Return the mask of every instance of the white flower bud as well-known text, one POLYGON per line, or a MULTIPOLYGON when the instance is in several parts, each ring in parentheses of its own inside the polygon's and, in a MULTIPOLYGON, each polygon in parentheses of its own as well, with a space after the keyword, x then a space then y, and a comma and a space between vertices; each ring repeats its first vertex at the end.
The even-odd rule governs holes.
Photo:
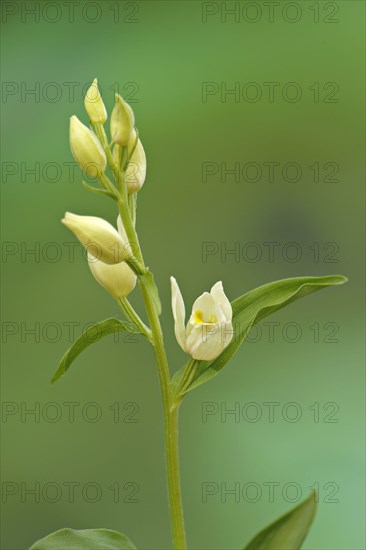
POLYGON ((87 91, 84 103, 91 122, 94 124, 100 123, 103 124, 107 121, 107 112, 99 91, 97 80, 96 77, 92 84, 87 91))
POLYGON ((140 140, 138 140, 136 147, 132 155, 130 162, 126 171, 125 181, 127 186, 128 193, 131 194, 140 190, 143 185, 145 181, 146 175, 146 155, 144 149, 140 140))
POLYGON ((128 145, 135 123, 134 113, 132 109, 123 99, 119 94, 115 94, 115 100, 116 102, 111 115, 110 129, 111 133, 112 141, 124 147, 128 145))
POLYGON ((105 152, 95 134, 88 128, 74 115, 70 119, 70 146, 73 157, 83 170, 91 177, 96 177, 105 171, 107 163, 105 152))
POLYGON ((91 272, 98 283, 102 286, 116 299, 127 296, 134 288, 136 284, 137 277, 127 264, 126 262, 123 262, 111 265, 107 264, 88 253, 88 262, 91 272))
POLYGON ((101 260, 107 264, 114 264, 119 263, 127 259, 131 254, 131 250, 129 244, 124 240, 119 232, 110 224, 102 218, 89 216, 81 216, 67 212, 61 222, 68 227, 75 235, 86 249, 95 257, 101 260))

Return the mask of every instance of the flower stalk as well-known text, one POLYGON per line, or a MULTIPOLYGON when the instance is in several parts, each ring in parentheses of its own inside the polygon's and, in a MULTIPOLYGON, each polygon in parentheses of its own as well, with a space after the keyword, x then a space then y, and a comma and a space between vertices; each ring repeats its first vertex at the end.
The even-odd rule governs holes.
POLYGON ((153 346, 158 370, 163 406, 165 442, 165 452, 170 513, 172 530, 173 543, 176 550, 186 550, 186 541, 181 491, 179 461, 178 450, 178 412, 177 408, 173 407, 172 390, 168 365, 159 318, 149 292, 142 283, 142 290, 153 338, 153 346))

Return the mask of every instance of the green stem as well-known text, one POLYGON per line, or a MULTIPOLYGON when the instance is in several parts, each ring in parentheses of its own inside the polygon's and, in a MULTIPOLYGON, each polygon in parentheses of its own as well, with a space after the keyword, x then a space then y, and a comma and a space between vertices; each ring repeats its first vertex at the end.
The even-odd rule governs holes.
POLYGON ((130 303, 124 296, 123 298, 118 299, 119 306, 125 315, 139 330, 143 334, 152 342, 152 334, 150 329, 145 324, 136 312, 130 303))
MULTIPOLYGON (((170 512, 174 549, 179 550, 186 550, 186 544, 180 480, 178 445, 178 409, 173 405, 173 400, 168 363, 165 350, 160 322, 152 297, 142 277, 140 283, 152 334, 152 343, 157 364, 163 404, 164 427, 165 437, 165 451, 170 512)), ((120 212, 129 241, 137 243, 139 249, 135 251, 136 256, 144 267, 142 255, 135 229, 131 220, 128 206, 123 200, 120 204, 120 212)))
POLYGON ((105 189, 110 192, 117 201, 119 200, 119 195, 116 190, 112 183, 110 181, 108 177, 104 174, 100 174, 98 179, 105 189))
POLYGON ((181 491, 178 446, 178 409, 172 406, 173 404, 168 364, 163 341, 163 337, 159 319, 149 293, 142 283, 142 290, 153 336, 153 344, 158 370, 162 396, 165 434, 165 451, 169 500, 172 529, 173 543, 176 550, 186 550, 186 542, 181 491))
POLYGON ((94 124, 94 127, 97 135, 102 145, 106 155, 108 163, 112 171, 116 181, 118 180, 119 169, 114 160, 113 157, 103 125, 100 123, 94 124))
POLYGON ((174 401, 173 406, 178 406, 185 393, 193 379, 196 371, 197 362, 195 359, 191 358, 186 366, 181 379, 178 385, 175 385, 173 397, 174 401))
MULTIPOLYGON (((180 479, 178 445, 178 409, 173 404, 172 390, 168 363, 163 340, 163 336, 159 318, 150 288, 145 278, 141 276, 140 284, 149 321, 151 329, 151 341, 154 351, 158 370, 163 406, 165 445, 165 451, 170 514, 172 530, 173 543, 175 550, 186 550, 186 545, 180 479)), ((129 242, 135 245, 134 255, 133 259, 135 263, 130 265, 139 275, 147 272, 144 262, 128 201, 127 191, 124 177, 127 166, 117 167, 113 160, 103 127, 98 127, 98 134, 106 152, 108 162, 114 174, 116 181, 119 185, 119 194, 118 207, 127 236, 129 242)))

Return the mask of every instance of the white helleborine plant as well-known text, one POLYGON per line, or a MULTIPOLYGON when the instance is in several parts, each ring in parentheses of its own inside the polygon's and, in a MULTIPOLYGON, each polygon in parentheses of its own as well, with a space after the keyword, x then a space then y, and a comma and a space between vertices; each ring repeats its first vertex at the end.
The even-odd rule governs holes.
POLYGON ((96 135, 88 128, 74 115, 70 119, 70 146, 73 157, 82 169, 91 177, 98 177, 105 172, 107 164, 106 154, 96 135))
POLYGON ((66 212, 61 222, 72 231, 89 253, 101 260, 107 264, 114 264, 122 262, 132 255, 127 239, 122 237, 120 233, 112 225, 102 218, 90 216, 82 216, 66 212))
POLYGON ((232 308, 230 303, 224 292, 221 281, 216 283, 211 289, 210 293, 205 292, 194 302, 191 315, 185 327, 185 306, 179 287, 175 278, 171 276, 172 308, 175 325, 175 333, 178 343, 185 352, 192 356, 192 359, 210 361, 216 358, 227 346, 231 341, 233 337, 232 314, 232 308))
MULTIPOLYGON (((146 155, 135 126, 134 114, 130 106, 117 94, 110 120, 110 136, 104 129, 107 113, 95 79, 88 91, 85 106, 95 133, 80 122, 76 116, 70 118, 70 143, 73 157, 89 175, 97 175, 101 188, 83 182, 87 189, 101 196, 111 198, 118 209, 117 230, 103 218, 66 213, 62 222, 72 231, 87 250, 89 267, 94 277, 116 300, 124 318, 108 318, 87 328, 64 354, 52 382, 62 377, 82 351, 110 334, 120 332, 133 332, 146 339, 153 349, 159 375, 163 408, 167 481, 172 529, 173 546, 175 550, 187 550, 180 483, 178 443, 178 410, 188 393, 214 377, 223 369, 245 339, 250 328, 264 318, 298 299, 323 288, 343 284, 347 279, 341 276, 311 277, 296 277, 268 283, 240 296, 230 303, 220 281, 195 301, 187 324, 183 298, 175 278, 171 276, 172 305, 176 338, 180 346, 189 356, 184 366, 171 377, 160 318, 162 309, 158 291, 153 274, 145 264, 136 228, 137 191, 141 189, 146 177, 146 155), (126 297, 135 287, 138 278, 145 309, 146 323, 126 297)), ((246 545, 246 549, 300 549, 315 515, 316 501, 313 494, 303 503, 263 530, 246 545)), ((88 529, 84 530, 60 529, 34 544, 29 550, 89 548, 115 548, 132 550, 136 548, 124 534, 107 529, 88 529)), ((104 364, 100 370, 102 379, 106 377, 104 364)), ((225 194, 224 201, 230 201, 230 194, 225 194)), ((190 202, 197 200, 192 196, 190 202)))

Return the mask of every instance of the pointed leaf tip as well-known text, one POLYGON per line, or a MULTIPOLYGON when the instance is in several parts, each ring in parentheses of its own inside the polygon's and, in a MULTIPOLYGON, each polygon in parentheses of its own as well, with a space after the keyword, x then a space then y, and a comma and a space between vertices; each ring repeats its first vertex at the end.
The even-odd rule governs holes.
POLYGON ((295 508, 268 526, 255 536, 244 548, 244 550, 299 550, 303 543, 314 520, 317 508, 317 496, 314 490, 307 499, 295 508))

